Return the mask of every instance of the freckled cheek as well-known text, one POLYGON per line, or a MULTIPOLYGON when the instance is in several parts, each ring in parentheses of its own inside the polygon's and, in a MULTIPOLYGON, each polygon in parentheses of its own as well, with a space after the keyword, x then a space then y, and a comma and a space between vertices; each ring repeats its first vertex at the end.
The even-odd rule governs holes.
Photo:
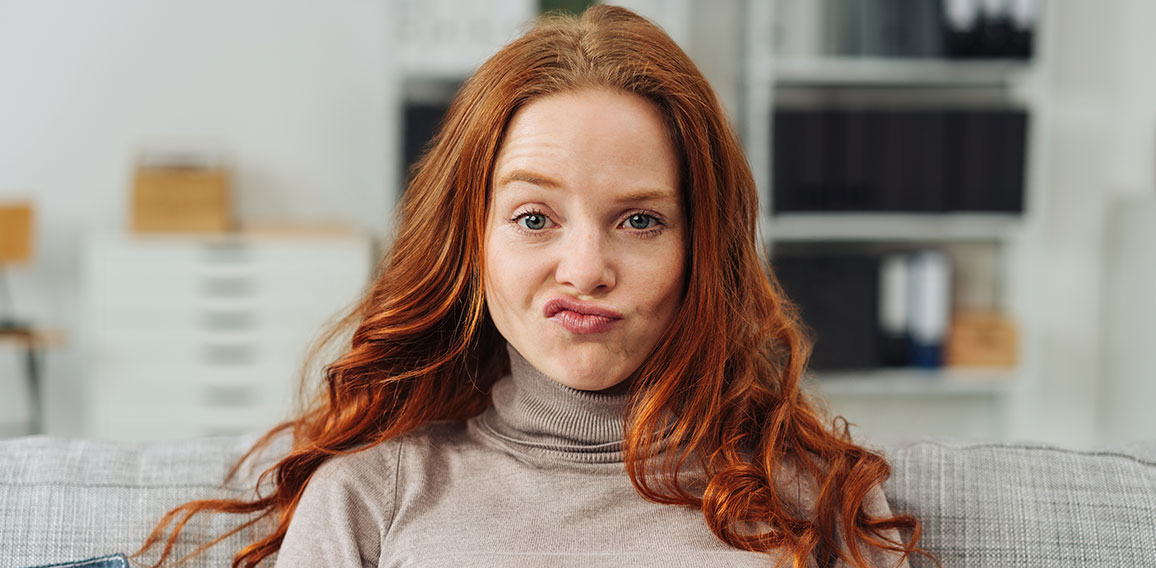
POLYGON ((656 321, 670 319, 677 312, 681 299, 681 285, 666 281, 654 287, 648 300, 650 313, 656 321))
POLYGON ((633 260, 625 265, 632 266, 633 282, 632 288, 640 306, 645 308, 651 315, 663 315, 677 310, 681 297, 685 272, 683 256, 680 249, 633 260))
POLYGON ((487 258, 488 271, 486 280, 487 296, 496 307, 508 312, 522 313, 532 309, 535 295, 542 285, 543 279, 549 273, 543 266, 544 255, 498 242, 494 239, 490 241, 491 248, 487 258))
POLYGON ((509 255, 497 236, 489 235, 484 244, 485 248, 484 258, 485 268, 484 288, 487 306, 492 317, 499 326, 507 326, 509 322, 512 307, 511 303, 512 299, 510 285, 513 275, 518 269, 509 262, 509 255))

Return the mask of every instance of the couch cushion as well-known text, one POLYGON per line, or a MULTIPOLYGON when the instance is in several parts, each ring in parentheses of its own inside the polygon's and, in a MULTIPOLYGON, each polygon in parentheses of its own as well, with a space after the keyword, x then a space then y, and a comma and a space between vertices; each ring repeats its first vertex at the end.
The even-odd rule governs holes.
MULTIPOLYGON (((268 460, 243 470, 227 487, 222 483, 230 466, 244 454, 256 437, 215 438, 165 443, 131 444, 38 437, 0 441, 0 557, 0 568, 19 567, 87 558, 119 552, 133 554, 165 511, 191 499, 245 496, 268 460)), ((189 523, 176 554, 186 553, 212 536, 220 535, 243 520, 233 515, 201 515, 189 523)), ((230 565, 233 552, 253 535, 241 533, 208 551, 189 566, 217 567, 230 565)), ((155 553, 133 563, 134 567, 156 557, 155 553)))
MULTIPOLYGON (((894 510, 916 515, 925 527, 924 546, 948 566, 1156 566, 1156 441, 1100 451, 1075 451, 1032 444, 952 444, 923 442, 884 449, 894 473, 884 487, 894 510)), ((0 568, 15 568, 136 550, 163 512, 190 499, 241 496, 248 491, 270 459, 260 459, 226 487, 221 484, 228 469, 253 444, 253 436, 142 444, 130 444, 35 437, 0 442, 0 568)), ((178 556, 239 523, 238 517, 217 515, 194 517, 177 549, 178 556)), ((229 566, 234 552, 254 536, 242 532, 187 564, 193 567, 229 566)), ((285 439, 268 452, 273 457, 286 450, 285 439)), ((930 566, 928 562, 913 559, 912 566, 930 566)))
MULTIPOLYGON (((1077 451, 1036 444, 952 444, 922 442, 887 449, 885 453, 893 467, 892 477, 883 487, 895 511, 913 514, 924 526, 924 546, 946 566, 1015 566, 1022 567, 1087 566, 1156 566, 1156 441, 1094 451, 1077 451)), ((912 566, 932 565, 915 559, 912 566)))

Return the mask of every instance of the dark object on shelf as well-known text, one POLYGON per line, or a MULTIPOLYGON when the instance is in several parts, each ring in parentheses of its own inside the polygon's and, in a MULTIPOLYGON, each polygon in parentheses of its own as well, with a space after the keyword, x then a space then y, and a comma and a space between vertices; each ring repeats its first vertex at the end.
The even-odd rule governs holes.
POLYGON ((408 181, 411 169, 422 155, 436 133, 449 107, 449 102, 411 102, 406 103, 403 110, 403 163, 405 167, 402 173, 404 181, 408 181))
POLYGON ((873 190, 880 194, 876 211, 934 213, 946 210, 944 190, 944 166, 948 157, 945 153, 945 121, 942 111, 907 110, 903 111, 877 112, 879 124, 878 143, 863 148, 862 152, 883 154, 882 177, 877 180, 873 190))
POLYGON ((1008 58, 1012 56, 1012 25, 1009 14, 996 14, 981 18, 978 28, 979 39, 978 44, 979 51, 978 56, 982 58, 1008 58))
POLYGON ((816 370, 846 370, 874 368, 881 364, 876 342, 877 329, 878 261, 874 256, 844 253, 806 254, 799 253, 776 256, 772 261, 775 273, 790 299, 800 307, 804 323, 811 328, 815 343, 809 367, 816 370))
POLYGON ((879 176, 878 161, 864 151, 878 138, 878 124, 866 124, 862 115, 840 110, 810 111, 778 110, 775 114, 773 149, 774 154, 774 202, 776 211, 866 211, 879 209, 878 180, 867 179, 871 172, 879 176))
POLYGON ((942 354, 950 322, 951 272, 950 261, 942 251, 926 249, 912 254, 908 261, 910 279, 908 293, 910 301, 908 330, 911 340, 910 364, 915 367, 933 369, 942 366, 942 354))
POLYGON ((911 286, 910 267, 910 253, 904 252, 884 253, 880 258, 880 264, 878 306, 879 323, 878 332, 878 348, 880 356, 880 364, 885 367, 907 367, 911 361, 912 346, 910 332, 910 314, 911 310, 910 293, 911 286))
POLYGON ((1011 33, 1010 50, 1010 57, 1023 60, 1032 60, 1034 53, 1034 22, 1018 22, 1013 19, 1013 25, 1011 33))
MULTIPOLYGON (((1030 59, 1039 6, 1034 1, 1006 2, 990 2, 979 0, 804 0, 816 5, 820 53, 809 54, 841 57, 948 58, 977 59, 1030 59)), ((792 25, 814 23, 788 21, 783 29, 789 30, 792 25)), ((785 11, 786 18, 793 15, 792 11, 785 11)))
POLYGON ((910 366, 912 361, 911 356, 914 349, 910 338, 907 334, 897 335, 888 335, 880 334, 878 340, 878 346, 880 357, 880 367, 901 368, 910 366))
POLYGON ((1018 109, 955 110, 918 109, 902 110, 874 109, 803 109, 781 108, 774 112, 772 151, 774 212, 915 212, 919 213, 980 212, 1022 213, 1024 206, 1024 175, 1028 119, 1026 112, 1018 109))
POLYGON ((942 364, 942 352, 950 323, 951 261, 943 251, 931 248, 912 249, 905 247, 868 247, 847 243, 824 244, 798 244, 777 248, 770 263, 789 300, 800 308, 803 323, 810 329, 814 344, 810 368, 821 371, 845 371, 892 367, 939 368, 942 364))
POLYGON ((944 51, 948 57, 964 59, 1008 59, 1031 60, 1033 53, 1034 30, 1038 19, 1038 4, 1034 2, 998 2, 994 3, 977 0, 952 1, 945 0, 943 20, 944 51))
POLYGON ((1018 110, 949 111, 946 117, 946 145, 947 157, 944 163, 945 183, 944 188, 945 210, 950 211, 1022 213, 1024 209, 1024 186, 1025 176, 1027 114, 1018 110))

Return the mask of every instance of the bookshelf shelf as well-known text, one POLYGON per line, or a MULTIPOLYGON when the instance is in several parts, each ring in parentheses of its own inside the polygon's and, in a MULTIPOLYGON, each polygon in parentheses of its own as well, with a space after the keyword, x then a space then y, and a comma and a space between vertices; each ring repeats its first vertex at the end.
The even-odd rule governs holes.
POLYGON ((772 240, 782 242, 819 241, 884 242, 900 241, 935 242, 999 242, 1014 238, 1021 227, 1023 221, 1018 215, 990 213, 796 213, 762 216, 764 234, 772 240))
POLYGON ((1002 396, 1011 392, 1015 384, 1016 374, 1014 370, 1000 369, 949 369, 936 370, 906 369, 885 369, 844 372, 827 372, 815 374, 811 384, 823 394, 829 396, 846 396, 877 395, 881 396, 902 395, 924 396, 943 395, 1002 396))
POLYGON ((977 55, 958 50, 957 36, 947 36, 934 10, 902 12, 908 34, 901 37, 870 10, 885 10, 883 3, 797 0, 747 0, 742 83, 744 118, 741 132, 761 198, 760 231, 784 286, 807 286, 794 295, 817 341, 815 362, 835 352, 818 353, 822 345, 840 345, 837 357, 844 363, 869 351, 862 342, 876 341, 878 310, 913 305, 919 294, 904 292, 908 302, 895 301, 895 277, 885 287, 870 274, 882 274, 883 262, 930 251, 950 258, 949 320, 976 310, 998 313, 1016 328, 1017 367, 1009 369, 960 368, 924 369, 889 368, 851 372, 817 372, 807 377, 807 387, 831 399, 831 409, 864 426, 864 434, 878 441, 901 440, 913 432, 945 432, 960 439, 1030 439, 1039 374, 1040 316, 1033 301, 1040 286, 1038 265, 1042 235, 1038 218, 1048 186, 1042 168, 1049 125, 1049 54, 1042 49, 1051 18, 1034 19, 1026 52, 1010 50, 1000 59, 953 59, 935 54, 977 55), (1022 186, 1022 199, 1009 189, 1022 186), (815 287, 826 278, 830 288, 815 287))
POLYGON ((1015 60, 983 61, 949 60, 925 58, 847 57, 823 56, 819 57, 796 57, 781 59, 775 62, 773 70, 774 82, 780 86, 836 87, 843 86, 923 86, 946 87, 1003 87, 1023 81, 1032 74, 1033 68, 1030 63, 1015 60))

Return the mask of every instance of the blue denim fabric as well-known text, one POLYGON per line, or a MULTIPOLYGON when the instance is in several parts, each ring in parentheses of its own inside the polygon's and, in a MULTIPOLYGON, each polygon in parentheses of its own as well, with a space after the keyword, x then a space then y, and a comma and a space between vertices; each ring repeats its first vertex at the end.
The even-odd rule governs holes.
POLYGON ((40 566, 31 568, 130 568, 130 565, 126 557, 122 553, 90 559, 40 566))

